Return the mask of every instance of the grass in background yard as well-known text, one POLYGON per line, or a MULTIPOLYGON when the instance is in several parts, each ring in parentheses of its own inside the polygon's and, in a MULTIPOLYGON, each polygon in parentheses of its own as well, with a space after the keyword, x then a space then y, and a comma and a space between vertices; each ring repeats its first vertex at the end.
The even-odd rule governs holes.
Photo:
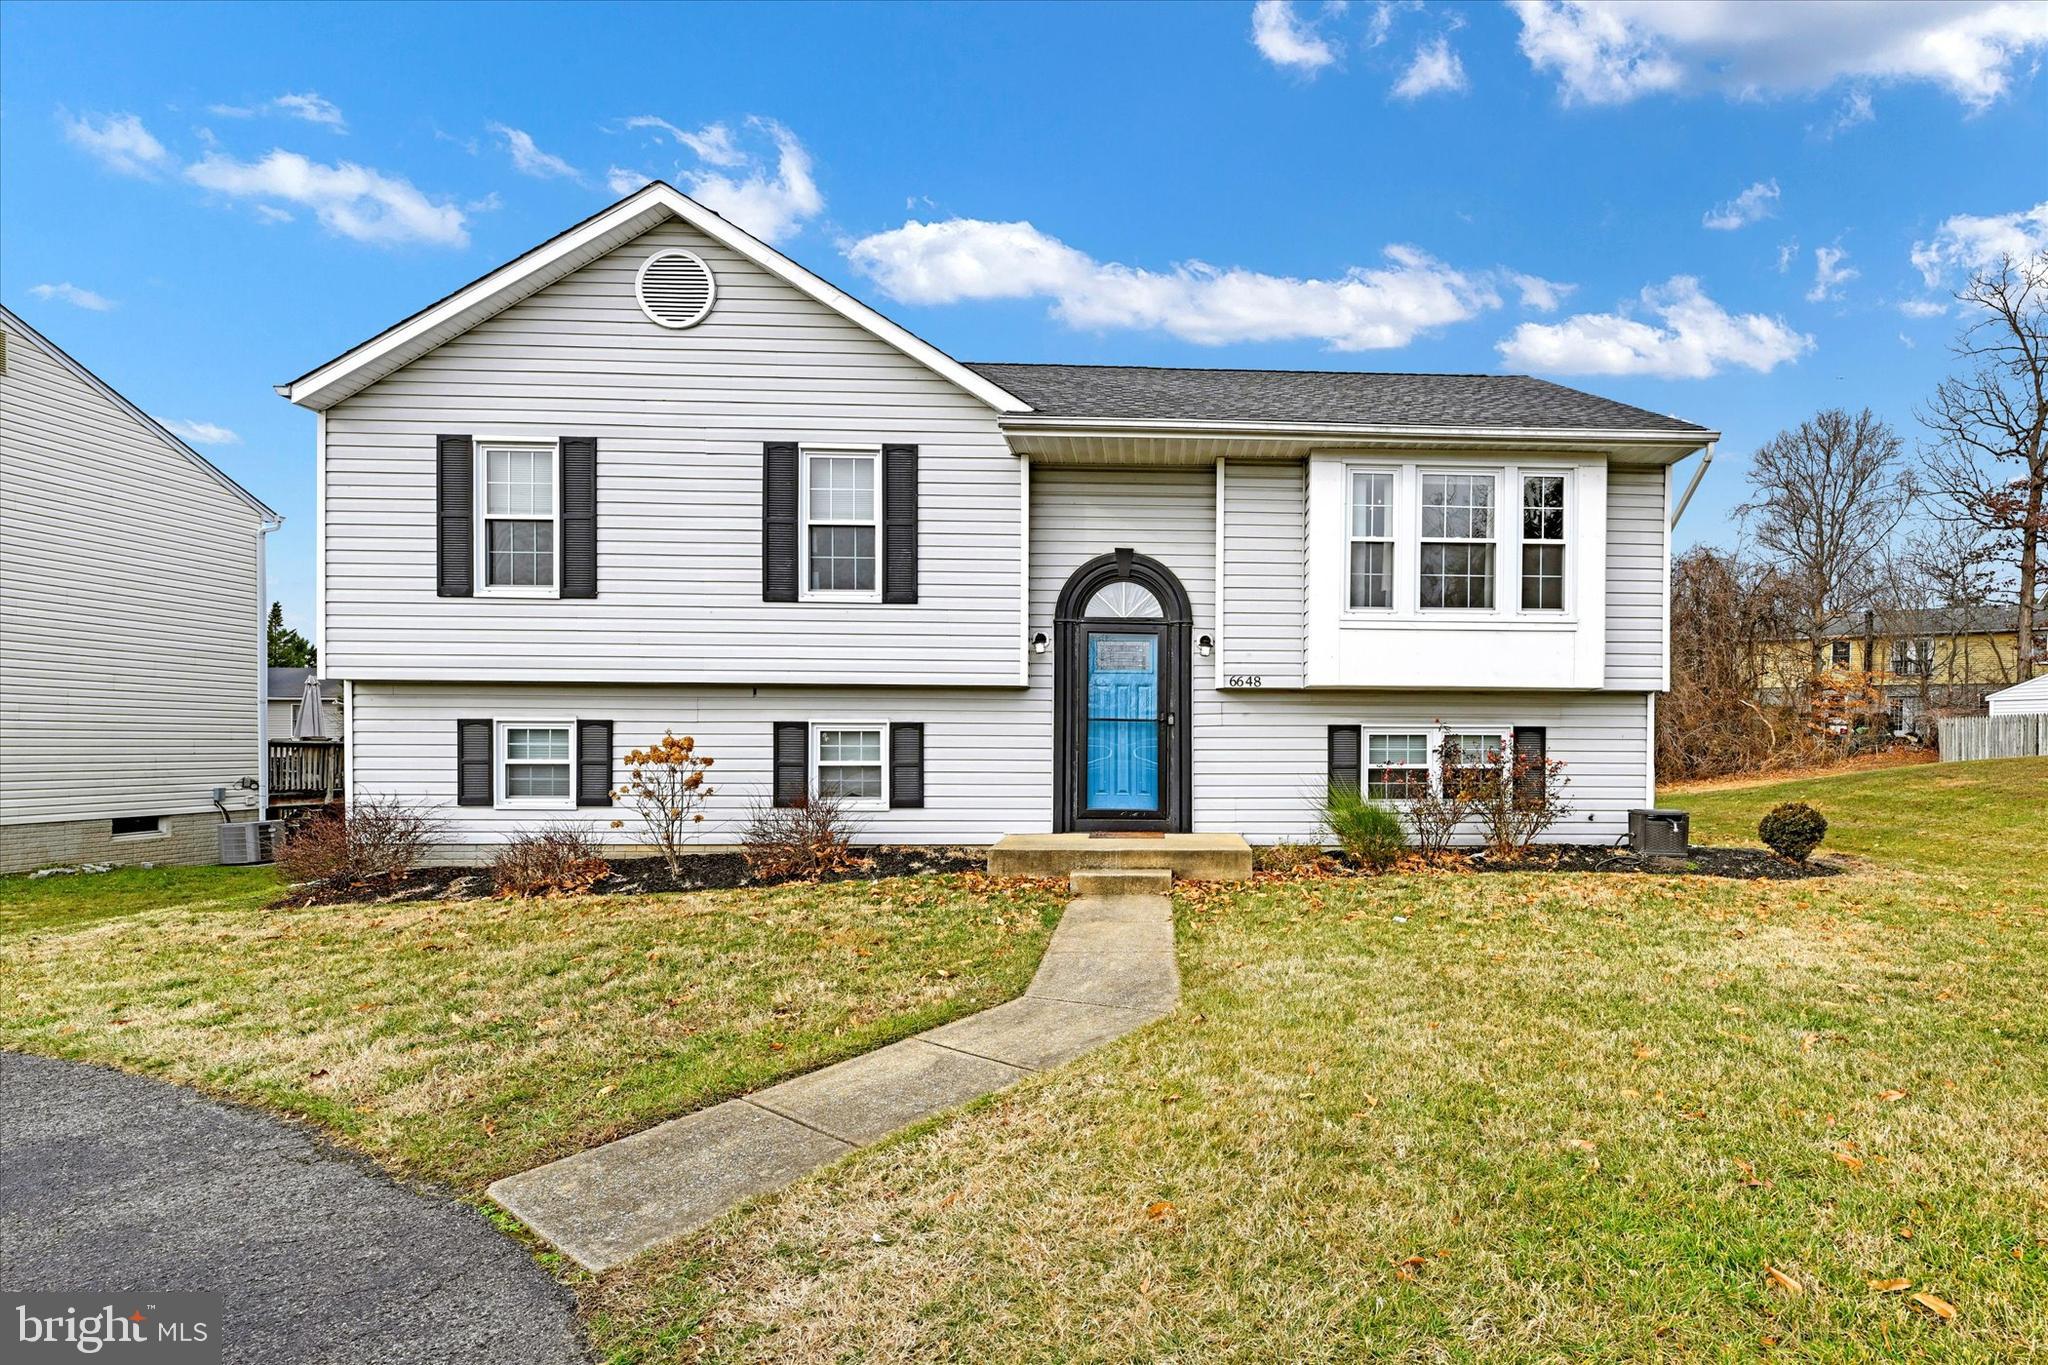
POLYGON ((1034 969, 1062 900, 1044 889, 955 876, 648 897, 375 905, 263 910, 276 891, 265 870, 184 869, 152 874, 121 872, 0 884, 0 1047, 117 1065, 316 1120, 398 1171, 475 1190, 492 1179, 975 1011, 1019 993, 1034 969))
POLYGON ((1775 801, 1804 795, 1835 821, 1828 846, 1886 862, 1840 878, 1790 883, 1576 875, 1425 875, 1183 891, 1178 896, 1184 996, 1178 1013, 1118 1044, 834 1167, 599 1280, 586 1298, 594 1342, 611 1360, 812 1360, 1693 1360, 2038 1359, 2048 1331, 2048 862, 2039 835, 2048 762, 1911 769, 1686 801, 1701 839, 1754 839, 1754 820, 1775 801), (1923 1291, 1955 1305, 1947 1323, 1911 1300, 1923 1291))

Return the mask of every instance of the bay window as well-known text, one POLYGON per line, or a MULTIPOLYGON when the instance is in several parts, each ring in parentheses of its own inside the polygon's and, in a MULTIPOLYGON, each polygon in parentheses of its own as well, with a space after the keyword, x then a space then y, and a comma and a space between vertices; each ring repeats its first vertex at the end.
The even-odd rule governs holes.
POLYGON ((1494 606, 1495 551, 1494 536, 1495 477, 1489 473, 1422 473, 1420 481, 1420 556, 1418 582, 1422 610, 1491 610, 1494 606))
POLYGON ((551 593, 556 586, 556 454, 554 445, 481 444, 483 475, 479 488, 484 535, 480 538, 483 563, 482 583, 486 588, 536 594, 551 593))
POLYGON ((873 595, 877 590, 877 555, 881 501, 878 492, 879 450, 805 450, 803 459, 804 581, 807 595, 873 595))

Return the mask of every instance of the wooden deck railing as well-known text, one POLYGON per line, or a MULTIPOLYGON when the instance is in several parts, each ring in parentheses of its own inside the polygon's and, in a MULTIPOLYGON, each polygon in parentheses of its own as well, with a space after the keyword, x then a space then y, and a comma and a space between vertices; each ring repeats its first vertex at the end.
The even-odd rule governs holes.
POLYGON ((332 799, 341 795, 343 779, 343 745, 335 741, 271 741, 269 745, 269 784, 273 799, 313 798, 332 799))

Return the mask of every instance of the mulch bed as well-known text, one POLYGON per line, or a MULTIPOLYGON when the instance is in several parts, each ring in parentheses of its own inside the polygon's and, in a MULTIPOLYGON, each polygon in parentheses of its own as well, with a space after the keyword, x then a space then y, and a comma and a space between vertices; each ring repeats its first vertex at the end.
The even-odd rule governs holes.
MULTIPOLYGON (((752 877, 742 856, 736 853, 691 854, 683 863, 684 875, 672 878, 662 858, 611 859, 611 873, 588 893, 601 896, 756 887, 777 884, 752 877)), ((475 866, 419 868, 401 880, 378 885, 311 891, 296 889, 281 903, 293 905, 485 899, 494 895, 489 868, 475 866)), ((859 849, 865 866, 819 878, 821 883, 876 879, 934 873, 983 871, 987 864, 984 850, 911 846, 878 846, 859 849)))
POLYGON ((1483 872, 1529 872, 1533 871, 1610 872, 1696 875, 1740 879, 1796 880, 1836 876, 1845 869, 1819 861, 1799 863, 1758 848, 1693 846, 1684 857, 1640 855, 1612 845, 1541 845, 1520 859, 1505 863, 1474 855, 1469 861, 1470 869, 1483 872))

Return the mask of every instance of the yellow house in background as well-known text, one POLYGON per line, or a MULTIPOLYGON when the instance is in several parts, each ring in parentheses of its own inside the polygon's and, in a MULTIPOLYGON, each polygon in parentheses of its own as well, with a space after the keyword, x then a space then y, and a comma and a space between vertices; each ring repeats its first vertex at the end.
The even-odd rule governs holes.
MULTIPOLYGON (((1815 675, 1865 674, 1887 702, 1893 730, 1918 731, 1931 716, 1981 713, 1986 695, 2020 681, 2015 608, 1979 607, 1877 610, 1841 615, 1828 622, 1824 638, 1816 644, 1800 638, 1766 642, 1759 672, 1759 687, 1766 700, 1783 701, 1815 675)), ((2037 630, 2032 650, 2037 672, 2048 655, 2048 629, 2037 630)))

